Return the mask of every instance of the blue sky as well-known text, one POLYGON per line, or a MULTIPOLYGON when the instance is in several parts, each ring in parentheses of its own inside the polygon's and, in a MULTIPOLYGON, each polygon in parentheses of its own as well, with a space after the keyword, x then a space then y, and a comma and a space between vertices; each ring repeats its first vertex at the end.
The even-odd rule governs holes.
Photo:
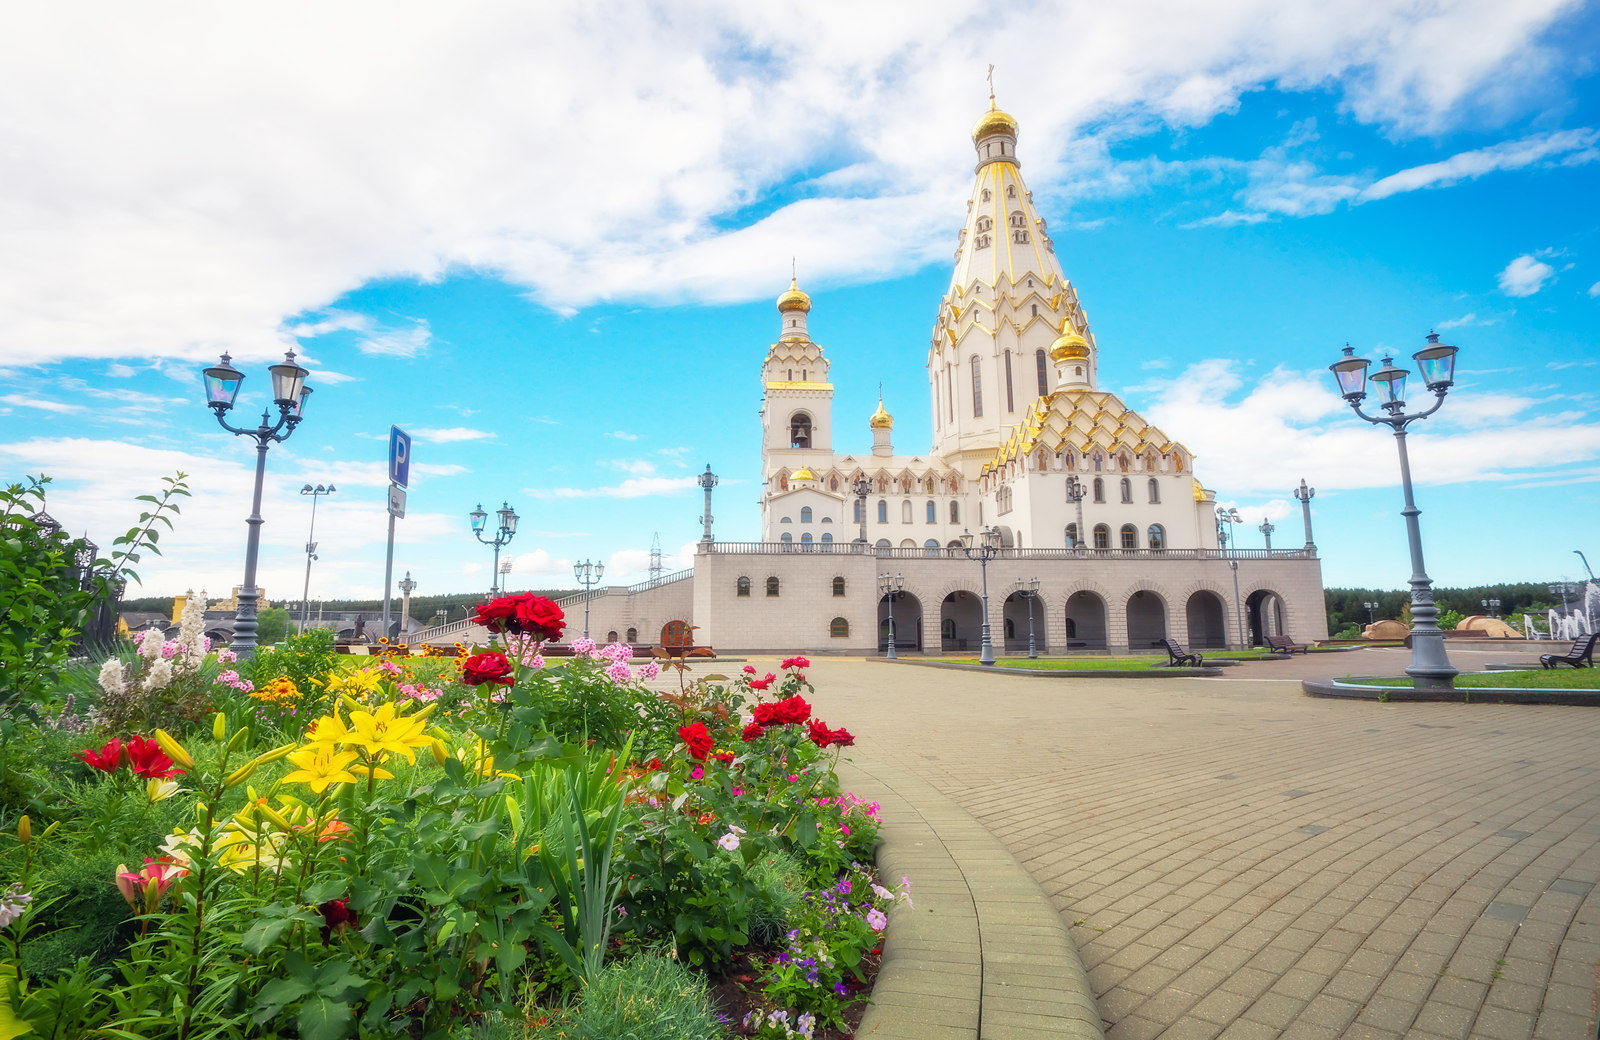
POLYGON ((1134 9, 1051 3, 1002 14, 979 4, 833 5, 466 5, 444 19, 420 4, 142 13, 109 4, 89 24, 39 9, 0 45, 0 86, 35 103, 0 118, 0 473, 52 475, 51 514, 106 545, 164 473, 187 471, 196 490, 163 557, 145 568, 144 592, 223 591, 240 581, 252 454, 200 405, 198 371, 227 348, 248 375, 237 418, 262 405, 266 366, 292 345, 313 369, 309 419, 269 457, 260 581, 271 597, 300 596, 309 508, 300 485, 333 482, 341 491, 319 505, 313 596, 378 595, 382 582, 384 454, 391 422, 413 432, 416 470, 395 559, 429 593, 487 586, 490 551, 471 540, 466 512, 508 501, 520 512, 512 585, 569 584, 573 559, 603 559, 619 582, 641 581, 655 534, 674 568, 688 564, 702 503, 692 478, 709 463, 722 480, 713 506, 721 539, 755 537, 761 364, 793 257, 814 304, 809 327, 834 365, 836 448, 864 449, 880 382, 901 452, 926 450, 930 436, 924 355, 971 183, 970 127, 987 103, 986 65, 993 61, 999 103, 1019 119, 1022 169, 1095 330, 1106 388, 1198 453, 1198 477, 1251 520, 1273 519, 1278 547, 1302 540, 1292 486, 1310 481, 1326 584, 1400 587, 1408 576, 1393 437, 1350 416, 1325 371, 1346 341, 1374 360, 1390 349, 1406 362, 1431 327, 1461 348, 1457 390, 1411 437, 1430 574, 1446 585, 1580 576, 1577 548, 1600 560, 1600 345, 1600 104, 1593 64, 1600 28, 1593 6, 1543 2, 1295 5, 1222 0, 1203 9, 1156 0, 1134 9))

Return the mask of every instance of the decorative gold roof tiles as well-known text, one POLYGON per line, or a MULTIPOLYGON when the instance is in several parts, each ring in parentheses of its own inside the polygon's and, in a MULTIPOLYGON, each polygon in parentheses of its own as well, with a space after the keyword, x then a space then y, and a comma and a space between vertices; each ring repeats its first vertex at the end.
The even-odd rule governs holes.
POLYGON ((987 474, 1028 455, 1041 445, 1054 455, 1070 449, 1084 454, 1100 449, 1111 455, 1123 450, 1142 455, 1154 446, 1163 455, 1187 450, 1126 406, 1113 394, 1096 391, 1059 390, 1037 400, 983 470, 987 474))

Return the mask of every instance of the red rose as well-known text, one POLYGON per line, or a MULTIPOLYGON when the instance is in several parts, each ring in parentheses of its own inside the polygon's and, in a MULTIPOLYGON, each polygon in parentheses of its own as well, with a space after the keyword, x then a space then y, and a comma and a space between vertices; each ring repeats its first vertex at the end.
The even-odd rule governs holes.
POLYGON ((778 712, 778 719, 781 724, 798 724, 806 721, 811 716, 811 707, 800 695, 795 695, 778 702, 775 706, 778 712))
POLYGON ((741 736, 743 741, 748 742, 755 740, 764 735, 765 730, 759 722, 753 721, 743 729, 741 736))
POLYGON ((680 727, 678 731, 681 739, 685 742, 692 757, 703 762, 714 746, 714 741, 703 722, 697 722, 688 726, 680 727))
POLYGON ((725 764, 730 764, 734 761, 736 756, 730 752, 713 752, 709 758, 725 764))
POLYGON ((516 607, 513 597, 500 597, 487 604, 478 604, 473 619, 475 623, 482 625, 492 631, 498 633, 506 631, 510 621, 515 617, 516 607))
POLYGON ((832 744, 844 747, 853 746, 855 742, 853 736, 845 728, 840 728, 831 731, 830 740, 832 744))
POLYGON ((548 640, 560 639, 565 627, 564 611, 550 599, 525 593, 516 607, 516 629, 525 634, 532 634, 548 640))
POLYGON ((173 762, 154 739, 146 739, 135 736, 126 744, 126 754, 130 765, 135 775, 147 779, 167 779, 185 771, 175 767, 173 762))
POLYGON ((781 662, 781 667, 786 670, 793 668, 797 668, 801 669, 809 667, 810 663, 807 658, 798 656, 785 659, 781 662))
POLYGON ((91 749, 87 749, 77 752, 76 756, 97 770, 108 772, 114 772, 120 767, 123 751, 123 746, 120 738, 112 737, 98 753, 91 749))
POLYGON ((763 691, 769 688, 771 684, 776 678, 772 673, 767 673, 764 679, 757 680, 753 679, 749 681, 749 687, 754 690, 763 691))
POLYGON ((830 742, 831 732, 826 723, 818 718, 814 718, 809 721, 807 737, 820 748, 826 748, 830 742))
POLYGON ((756 670, 754 666, 748 664, 743 667, 742 671, 752 676, 756 674, 756 670))
POLYGON ((319 905, 318 909, 324 919, 322 930, 322 940, 326 944, 333 933, 348 927, 358 927, 357 915, 349 906, 349 899, 330 900, 319 905))
POLYGON ((477 686, 482 684, 499 685, 511 685, 514 681, 511 665, 504 654, 496 652, 486 652, 466 658, 462 670, 462 680, 469 685, 477 686))

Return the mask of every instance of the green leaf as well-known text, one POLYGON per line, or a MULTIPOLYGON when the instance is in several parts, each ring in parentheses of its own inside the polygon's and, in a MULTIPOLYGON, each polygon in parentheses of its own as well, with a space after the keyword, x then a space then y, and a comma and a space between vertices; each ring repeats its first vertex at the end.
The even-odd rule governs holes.
POLYGON ((340 1040, 351 1035, 350 1026, 354 1018, 347 1002, 332 1000, 317 994, 304 1002, 297 1018, 300 1035, 304 1040, 340 1040))

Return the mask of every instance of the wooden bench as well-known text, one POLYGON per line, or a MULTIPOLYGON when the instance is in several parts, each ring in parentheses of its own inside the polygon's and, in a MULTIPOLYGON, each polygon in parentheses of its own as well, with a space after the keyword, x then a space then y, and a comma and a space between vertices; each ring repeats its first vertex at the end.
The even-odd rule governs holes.
POLYGON ((1203 655, 1190 652, 1174 640, 1169 638, 1161 641, 1169 655, 1168 667, 1175 667, 1187 664, 1198 667, 1203 665, 1203 655))
POLYGON ((1266 644, 1272 653, 1289 656, 1296 652, 1309 653, 1309 644, 1296 643, 1290 636, 1284 635, 1266 636, 1266 644))
POLYGON ((1576 668, 1585 664, 1590 667, 1594 667, 1593 656, 1598 634, 1589 634, 1576 640, 1570 650, 1564 655, 1541 655, 1539 659, 1542 669, 1552 669, 1561 664, 1567 664, 1576 668))

